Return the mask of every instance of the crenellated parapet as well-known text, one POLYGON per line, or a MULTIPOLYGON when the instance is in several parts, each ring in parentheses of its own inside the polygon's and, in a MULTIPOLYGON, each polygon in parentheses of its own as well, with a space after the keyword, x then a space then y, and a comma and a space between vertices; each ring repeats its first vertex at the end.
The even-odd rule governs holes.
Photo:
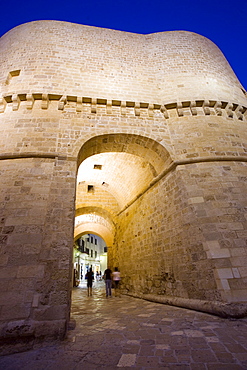
POLYGON ((17 111, 21 106, 25 105, 26 109, 32 110, 36 102, 40 102, 40 109, 47 110, 53 102, 57 102, 57 110, 64 111, 69 107, 70 112, 98 114, 103 108, 105 114, 110 115, 117 111, 118 115, 144 116, 153 117, 158 113, 162 115, 166 119, 176 116, 178 117, 191 116, 224 116, 228 118, 237 119, 243 121, 247 119, 247 107, 234 102, 197 99, 199 100, 170 102, 162 104, 143 102, 112 100, 102 98, 86 97, 82 97, 69 95, 47 94, 38 93, 16 94, 14 93, 10 95, 0 97, 0 113, 4 113, 8 105, 11 105, 13 111, 17 111))

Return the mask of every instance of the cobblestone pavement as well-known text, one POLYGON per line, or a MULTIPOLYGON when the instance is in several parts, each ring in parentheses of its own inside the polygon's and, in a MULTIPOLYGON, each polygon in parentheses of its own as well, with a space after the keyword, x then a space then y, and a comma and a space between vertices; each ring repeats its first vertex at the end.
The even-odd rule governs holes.
POLYGON ((189 310, 146 301, 123 295, 119 297, 105 298, 104 283, 99 282, 94 285, 92 297, 87 297, 86 286, 81 286, 73 290, 72 319, 76 321, 75 329, 69 331, 67 339, 63 342, 51 345, 26 352, 0 357, 0 370, 6 370, 47 370, 73 370, 122 369, 133 368, 142 370, 151 369, 233 370, 247 369, 247 319, 231 320, 189 310))

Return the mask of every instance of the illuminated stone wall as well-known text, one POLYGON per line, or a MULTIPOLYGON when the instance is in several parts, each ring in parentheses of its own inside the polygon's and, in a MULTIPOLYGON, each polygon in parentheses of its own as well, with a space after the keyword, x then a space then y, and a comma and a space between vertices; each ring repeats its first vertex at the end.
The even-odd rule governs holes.
POLYGON ((37 21, 18 26, 0 39, 0 116, 1 134, 0 177, 1 221, 0 233, 1 243, 0 265, 1 269, 0 334, 5 344, 17 338, 17 349, 24 349, 44 338, 63 337, 69 317, 71 282, 73 238, 84 233, 94 233, 101 236, 109 247, 109 267, 119 266, 122 274, 122 289, 136 295, 171 297, 171 303, 190 306, 190 302, 196 302, 197 308, 211 312, 210 303, 217 303, 217 312, 223 314, 226 304, 233 316, 243 315, 246 310, 246 239, 247 235, 246 212, 247 203, 246 160, 247 136, 246 132, 247 110, 246 93, 219 49, 209 40, 197 34, 181 31, 141 35, 53 21, 37 21), (86 164, 90 159, 104 162, 106 180, 87 178, 76 184, 78 166, 86 164), (74 217, 83 215, 85 220, 74 228, 74 217), (88 191, 88 185, 93 186, 93 192, 88 191))
POLYGON ((246 177, 246 166, 234 162, 230 167, 228 162, 216 163, 200 163, 177 167, 176 171, 168 175, 138 201, 122 214, 117 231, 119 237, 118 247, 115 258, 119 259, 126 289, 144 294, 156 294, 208 301, 233 302, 246 302, 245 256, 243 253, 245 248, 246 222, 244 212, 246 185, 238 179, 246 177))

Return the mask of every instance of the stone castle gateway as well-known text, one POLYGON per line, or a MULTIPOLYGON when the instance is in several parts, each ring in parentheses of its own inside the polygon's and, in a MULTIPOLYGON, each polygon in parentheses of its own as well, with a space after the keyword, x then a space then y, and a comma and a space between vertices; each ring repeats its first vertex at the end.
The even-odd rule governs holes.
POLYGON ((0 111, 1 138, 0 171, 1 192, 0 261, 1 270, 0 327, 1 338, 4 343, 13 343, 16 337, 19 348, 28 346, 44 338, 61 338, 65 335, 70 312, 73 240, 88 232, 101 236, 108 246, 108 263, 111 268, 118 265, 123 277, 123 289, 133 295, 231 317, 242 317, 246 315, 247 303, 247 98, 246 93, 219 48, 205 37, 186 31, 164 32, 146 35, 135 34, 56 21, 37 21, 18 26, 0 38, 1 82, 0 111))

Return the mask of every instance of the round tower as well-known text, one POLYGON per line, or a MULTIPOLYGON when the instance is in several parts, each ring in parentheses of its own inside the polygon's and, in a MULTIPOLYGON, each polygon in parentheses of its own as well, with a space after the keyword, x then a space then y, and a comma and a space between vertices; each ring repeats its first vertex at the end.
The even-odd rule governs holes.
POLYGON ((1 268, 2 290, 0 331, 3 342, 3 351, 8 351, 8 343, 18 344, 18 349, 25 349, 45 338, 64 338, 69 320, 71 295, 73 240, 85 233, 95 233, 105 240, 108 250, 108 267, 118 266, 121 272, 123 292, 140 297, 208 312, 228 317, 242 317, 246 315, 246 277, 247 137, 245 128, 247 117, 247 101, 246 92, 218 47, 205 37, 186 31, 174 31, 143 35, 56 21, 38 21, 21 25, 6 33, 0 40, 0 122, 2 135, 0 160, 1 182, 1 268))

